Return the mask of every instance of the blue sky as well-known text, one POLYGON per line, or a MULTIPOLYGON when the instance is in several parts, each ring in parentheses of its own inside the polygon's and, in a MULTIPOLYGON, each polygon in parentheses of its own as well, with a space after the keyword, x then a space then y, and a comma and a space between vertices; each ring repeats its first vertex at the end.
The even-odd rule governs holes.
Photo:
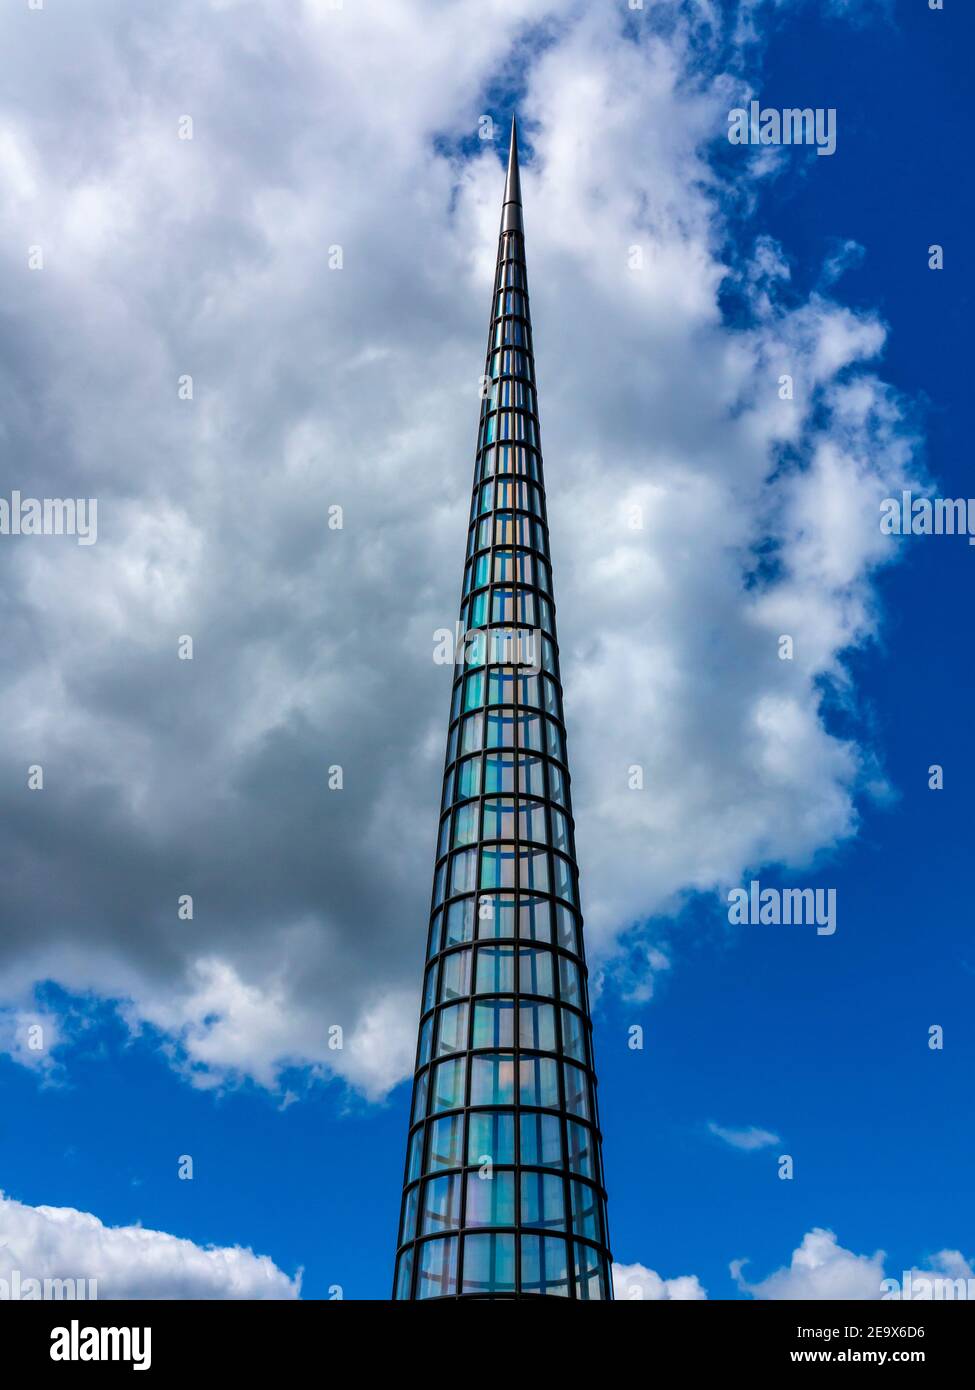
MULTIPOLYGON (((871 629, 842 657, 848 688, 819 676, 825 733, 858 744, 868 772, 851 785, 857 827, 804 840, 795 856, 742 852, 737 881, 836 888, 839 929, 822 939, 799 927, 732 927, 696 872, 670 882, 657 866, 641 907, 639 861, 629 870, 636 898, 598 938, 602 984, 594 1014, 611 1235, 616 1261, 657 1271, 664 1280, 693 1275, 713 1299, 752 1296, 729 1273, 730 1261, 748 1259, 742 1280, 754 1286, 787 1265, 809 1231, 830 1230, 849 1259, 883 1250, 893 1275, 951 1250, 975 1257, 970 1162, 975 1133, 970 1104, 975 954, 971 941, 971 658, 967 605, 974 555, 961 537, 904 539, 900 560, 870 573, 871 629), (716 1136, 711 1127, 766 1130, 776 1141, 747 1150, 716 1136), (776 1178, 781 1153, 793 1155, 795 1180, 776 1178), (928 767, 944 765, 944 790, 928 790, 928 767), (642 1052, 626 1047, 634 1023, 646 1030, 642 1052), (927 1047, 932 1024, 944 1027, 944 1050, 927 1047)), ((325 1062, 287 1033, 276 1060, 194 1054, 188 1012, 166 1009, 166 969, 141 997, 133 974, 38 973, 10 958, 10 976, 39 989, 31 1007, 56 1019, 62 1042, 45 1068, 0 1055, 0 1189, 18 1204, 77 1208, 109 1226, 141 1225, 203 1245, 250 1248, 290 1276, 303 1269, 302 1297, 388 1297, 410 1086, 324 1074, 325 1062), (194 1181, 176 1180, 179 1155, 193 1155, 194 1181), (143 998, 120 1016, 114 1000, 143 998)), ((758 235, 774 238, 792 273, 777 289, 787 310, 823 285, 823 266, 844 242, 862 247, 829 293, 853 311, 878 314, 889 330, 875 371, 901 396, 903 437, 917 436, 916 458, 942 497, 971 492, 964 421, 970 392, 968 336, 971 189, 959 172, 969 164, 973 121, 963 102, 975 20, 960 2, 934 14, 918 1, 846 16, 812 4, 758 10, 762 42, 743 49, 729 71, 767 106, 835 106, 839 141, 833 158, 789 150, 774 177, 751 180, 745 199, 721 191, 725 261, 740 265, 758 235), (945 270, 929 271, 927 246, 945 246, 945 270)), ((460 99, 455 110, 429 114, 426 155, 443 166, 429 187, 447 203, 455 181, 468 234, 495 219, 502 174, 466 139, 460 99)), ((572 397, 546 387, 545 340, 559 330, 552 279, 568 265, 547 242, 526 181, 527 248, 536 308, 542 427, 552 439, 572 425, 551 419, 572 397)), ((436 325, 440 299, 465 297, 450 345, 475 375, 489 297, 477 289, 476 267, 494 254, 488 231, 466 284, 434 283, 427 313, 436 325)), ((426 892, 412 871, 388 985, 410 1019, 409 958, 420 976, 426 892)), ((549 79, 530 75, 537 55, 563 42, 558 23, 517 48, 528 69, 527 165, 555 154, 543 137, 549 79)), ((512 56, 505 47, 485 57, 472 107, 507 121, 512 56)), ((455 392, 449 406, 461 452, 453 469, 458 499, 468 484, 474 409, 455 392)), ((86 939, 72 899, 94 881, 71 877, 57 856, 51 874, 65 874, 55 909, 80 944, 86 939)), ((419 779, 430 828, 405 847, 431 861, 439 745, 419 779)), ((460 575, 461 523, 442 543, 450 602, 460 575)), ((733 183, 735 156, 719 123, 706 153, 733 183)), ((277 799, 289 797, 292 743, 274 743, 277 799)), ((339 896, 358 891, 335 880, 368 871, 336 852, 329 881, 339 896)), ((553 519, 557 597, 573 544, 553 519)), ((380 325, 410 330, 389 291, 380 325)), ((123 842, 134 878, 159 867, 123 842)), ((425 733, 435 743, 444 699, 435 693, 425 733)), ((374 220, 392 216, 379 187, 366 206, 374 220)), ((430 504, 399 488, 389 463, 398 509, 430 504)), ((286 847, 290 876, 316 839, 286 847)), ((561 629, 585 611, 569 592, 561 629)), ((547 448, 549 495, 559 490, 559 469, 547 448)), ((637 410, 634 432, 653 435, 654 418, 637 410)), ((341 985, 343 951, 330 946, 329 967, 341 985)), ((379 531, 398 525, 394 507, 372 520, 379 531)), ((342 643, 340 619, 330 614, 329 650, 342 643)), ((243 785, 267 768, 256 758, 240 774, 243 785)), ((259 840, 259 854, 285 852, 272 836, 259 840)), ((117 758, 138 757, 138 742, 120 742, 117 758)), ((715 49, 697 49, 694 62, 717 64, 715 49)), ((343 285, 354 319, 358 281, 343 285)), ((605 858, 592 831, 595 879, 605 858)), ((587 881, 585 837, 579 836, 583 892, 587 881)), ((255 569, 278 562, 260 547, 255 569)), ((383 643, 369 654, 382 677, 383 643)), ((314 639, 314 613, 299 640, 314 639)), ((729 286, 724 311, 738 312, 729 286)), ((268 657, 269 684, 281 669, 268 657)))

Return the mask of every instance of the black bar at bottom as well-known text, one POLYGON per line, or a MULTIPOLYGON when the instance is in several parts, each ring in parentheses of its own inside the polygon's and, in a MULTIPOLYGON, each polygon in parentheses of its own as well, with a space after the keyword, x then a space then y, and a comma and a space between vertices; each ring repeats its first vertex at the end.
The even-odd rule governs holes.
MULTIPOLYGON (((0 1304, 0 1348, 7 1385, 16 1377, 44 1371, 47 1385, 86 1371, 173 1377, 187 1372, 254 1373, 291 1365, 333 1374, 350 1365, 368 1369, 387 1356, 402 1360, 426 1316, 435 1316, 438 1344, 455 1336, 470 1347, 471 1326, 464 1315, 424 1312, 423 1305, 352 1302, 190 1302, 104 1301, 96 1302, 8 1302, 0 1304)), ((954 1368, 969 1365, 973 1326, 970 1307, 963 1302, 662 1302, 633 1300, 631 1307, 572 1303, 572 1327, 566 1331, 566 1351, 584 1339, 592 1354, 618 1362, 621 1351, 638 1356, 648 1377, 663 1364, 686 1371, 725 1369, 787 1371, 796 1365, 954 1368)), ((477 1380, 482 1383, 493 1358, 510 1371, 511 1348, 506 1337, 495 1338, 494 1329, 508 1331, 507 1315, 499 1314, 496 1300, 485 1300, 493 1306, 494 1328, 482 1323, 477 1344, 477 1380)), ((561 1299, 523 1300, 559 1304, 561 1299)), ((558 1318, 557 1308, 543 1316, 558 1318)))

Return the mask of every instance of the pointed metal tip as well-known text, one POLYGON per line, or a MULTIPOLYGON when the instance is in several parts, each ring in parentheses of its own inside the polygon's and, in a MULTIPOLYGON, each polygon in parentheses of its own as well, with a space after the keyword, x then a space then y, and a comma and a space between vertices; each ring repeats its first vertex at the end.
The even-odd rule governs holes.
POLYGON ((516 119, 513 115, 512 120, 508 165, 503 199, 501 232, 512 230, 522 232, 523 226, 521 208, 521 198, 516 119))

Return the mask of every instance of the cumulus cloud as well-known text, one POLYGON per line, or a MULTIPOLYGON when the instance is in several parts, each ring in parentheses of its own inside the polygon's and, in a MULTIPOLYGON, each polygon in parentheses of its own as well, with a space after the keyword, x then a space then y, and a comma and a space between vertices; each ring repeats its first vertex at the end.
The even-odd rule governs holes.
POLYGON ((751 1151, 778 1144, 780 1140, 778 1135, 754 1126, 740 1129, 726 1128, 709 1121, 708 1128, 711 1133, 732 1147, 746 1151, 751 1151))
POLYGON ((16 1270, 22 1288, 26 1280, 95 1280, 98 1299, 298 1299, 301 1293, 301 1272, 289 1278, 270 1258, 239 1247, 202 1247, 189 1240, 139 1226, 107 1227, 94 1215, 67 1207, 30 1206, 0 1194, 0 1277, 9 1289, 16 1270))
POLYGON ((975 1265, 959 1251, 945 1249, 927 1259, 925 1268, 915 1267, 898 1275, 891 1275, 884 1283, 884 1297, 894 1301, 975 1300, 975 1265))
POLYGON ((782 1300, 863 1300, 880 1298, 885 1256, 881 1249, 872 1255, 857 1255, 839 1245, 833 1231, 815 1228, 804 1236, 801 1245, 793 1251, 789 1266, 781 1268, 760 1282, 752 1284, 743 1279, 744 1260, 733 1261, 729 1269, 739 1288, 757 1299, 782 1300))
MULTIPOLYGON (((593 960, 609 960, 633 925, 677 911, 688 892, 720 892, 766 861, 800 864, 855 833, 861 784, 878 780, 870 748, 826 727, 823 688, 856 705, 843 655, 877 632, 874 572, 898 552, 878 529, 878 500, 917 480, 901 405, 875 373, 886 332, 877 318, 824 295, 782 300, 788 249, 732 237, 728 218, 763 174, 743 161, 732 195, 708 160, 750 58, 733 40, 755 5, 729 6, 728 31, 692 6, 614 12, 587 0, 473 0, 295 4, 94 1, 86 7, 5 10, 0 23, 7 69, 0 148, 0 256, 6 288, 0 352, 0 406, 10 485, 32 495, 98 498, 98 545, 58 538, 6 538, 5 661, 0 694, 0 864, 4 872, 0 1005, 24 1013, 39 979, 119 1003, 132 1028, 153 1030, 196 1085, 277 1084, 288 1067, 339 1075, 369 1096, 382 1096, 411 1066, 447 702, 446 669, 432 664, 433 633, 455 619, 502 173, 495 147, 468 144, 501 74, 523 78, 526 226, 579 849, 593 960), (727 286, 741 303, 733 326, 718 303, 727 286), (27 766, 44 765, 44 791, 27 790, 27 766), (778 660, 779 634, 794 636, 795 660, 778 660), (43 248, 43 270, 28 269, 28 248, 43 248)), ((644 1000, 669 958, 665 941, 640 936, 623 987, 644 1000)))
MULTIPOLYGON (((905 1299, 916 1300, 966 1299, 975 1296, 975 1267, 957 1250, 943 1250, 927 1259, 923 1268, 885 1273, 885 1252, 879 1249, 872 1255, 859 1255, 841 1246, 832 1231, 816 1227, 805 1235, 789 1263, 762 1280, 751 1284, 742 1274, 747 1260, 733 1260, 728 1268, 740 1292, 755 1299, 780 1301, 905 1299)), ((709 1296, 696 1275, 664 1280, 654 1271, 638 1263, 630 1265, 613 1264, 614 1294, 617 1300, 663 1299, 699 1300, 709 1296)))
POLYGON ((696 1276, 682 1276, 671 1279, 663 1279, 654 1271, 638 1263, 629 1265, 614 1263, 612 1269, 614 1296, 617 1300, 660 1300, 695 1301, 707 1299, 707 1293, 696 1276))

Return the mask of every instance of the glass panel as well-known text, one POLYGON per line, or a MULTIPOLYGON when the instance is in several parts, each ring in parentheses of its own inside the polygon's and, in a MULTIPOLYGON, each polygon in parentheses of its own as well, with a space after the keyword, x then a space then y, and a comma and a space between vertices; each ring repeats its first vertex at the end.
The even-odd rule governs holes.
POLYGON ((474 898, 467 898, 452 903, 447 911, 446 939, 444 943, 445 947, 472 940, 474 924, 474 898))
POLYGON ((479 708, 483 703, 484 675, 483 671, 478 671, 467 675, 464 682, 464 708, 465 712, 479 708))
POLYGON ((520 1099, 522 1104, 559 1108, 557 1063, 554 1059, 530 1056, 521 1057, 519 1068, 520 1099))
POLYGON ((575 1246, 575 1271, 576 1297, 581 1300, 605 1300, 607 1296, 605 1276, 601 1255, 591 1248, 576 1241, 575 1246))
POLYGON ((551 906, 547 899, 521 896, 519 907, 519 935, 523 938, 549 942, 552 934, 551 919, 551 906))
POLYGON ((483 747, 483 714, 468 714, 461 723, 461 754, 473 753, 483 747))
POLYGON ((403 1244, 414 1239, 416 1232, 416 1226, 419 1190, 419 1185, 409 1189, 404 1200, 399 1244, 403 1244))
POLYGON ((460 1176, 453 1174, 429 1179, 425 1182, 420 1217, 420 1234, 438 1233, 459 1227, 460 1223, 459 1197, 460 1193, 460 1176))
MULTIPOLYGON (((561 904, 557 904, 555 909, 557 943, 578 955, 581 951, 577 935, 575 914, 561 904)), ((563 986, 563 998, 566 998, 563 986)))
POLYGON ((482 627, 486 621, 487 605, 487 593, 482 591, 470 599, 468 603, 469 614, 467 623, 463 625, 470 629, 482 627))
POLYGON ((436 997, 436 990, 439 966, 435 963, 428 967, 425 977, 424 989, 421 1013, 425 1013, 432 1007, 436 997))
POLYGON ((589 1100, 588 1079, 585 1072, 580 1068, 568 1063, 564 1063, 566 1102, 566 1108, 569 1113, 584 1119, 591 1119, 589 1100))
POLYGON ((437 1052, 439 1056, 467 1049, 468 1026, 468 1004, 465 1002, 447 1007, 440 1011, 437 1045, 437 1052))
POLYGON ((541 892, 548 892, 549 886, 548 853, 543 850, 530 850, 522 849, 519 856, 520 876, 519 886, 524 889, 541 892))
POLYGON ((510 946, 491 945, 478 947, 477 979, 476 993, 511 993, 514 988, 514 948, 510 946))
POLYGON ((459 1167, 463 1161, 463 1115, 453 1115, 439 1118, 431 1122, 429 1129, 430 1136, 428 1145, 427 1172, 434 1172, 440 1169, 459 1167))
POLYGON ((477 1173, 469 1173, 467 1183, 467 1199, 465 1225, 470 1226, 511 1226, 515 1224, 514 1174, 510 1172, 493 1172, 492 1177, 482 1176, 477 1173))
POLYGON ((435 878, 433 900, 435 905, 442 904, 445 894, 446 862, 438 868, 435 878))
POLYGON ((542 797, 546 796, 544 772, 545 766, 543 757, 526 754, 518 757, 518 766, 520 790, 523 794, 542 797))
POLYGON ((489 710, 487 717, 487 738, 486 745, 489 749, 510 748, 515 745, 515 718, 510 712, 503 710, 489 710))
POLYGON ((423 1066, 430 1061, 432 1053, 432 1034, 433 1016, 425 1020, 420 1031, 418 1050, 417 1067, 423 1066))
POLYGON ((514 697, 514 671, 508 668, 500 668, 490 671, 488 704, 498 704, 511 705, 514 697))
POLYGON ((577 964, 568 957, 560 956, 559 961, 560 985, 560 991, 563 1001, 582 1007, 582 996, 581 975, 577 964))
POLYGON ((551 1174, 530 1171, 521 1173, 521 1222, 522 1226, 555 1229, 565 1229, 565 1215, 562 1177, 551 1174))
POLYGON ((480 938, 503 937, 514 937, 514 895, 490 893, 482 893, 478 900, 478 934, 480 938))
POLYGON ((541 716, 534 714, 518 714, 518 743, 520 747, 537 751, 541 751, 542 747, 541 736, 541 716))
POLYGON ((515 933, 515 899, 512 895, 499 892, 483 892, 477 900, 477 937, 513 937, 515 933))
POLYGON ((470 994, 471 966, 472 952, 468 949, 450 952, 442 960, 442 977, 440 993, 441 1000, 448 1000, 470 994))
POLYGON ((556 854, 553 858, 554 862, 554 891, 556 895, 571 903, 575 903, 575 894, 573 876, 569 861, 556 854))
POLYGON ((478 795, 480 790, 480 759, 476 757, 467 760, 459 765, 457 773, 457 784, 456 793, 457 799, 478 795))
POLYGON ((514 882, 515 850, 513 846, 489 845, 481 850, 480 888, 485 889, 503 887, 511 888, 515 886, 514 882))
POLYGON ((509 1105, 514 1103, 514 1059, 510 1056, 475 1055, 472 1060, 471 1105, 509 1105))
POLYGON ((470 802, 460 807, 455 811, 453 825, 453 847, 473 844, 478 838, 477 826, 478 814, 478 802, 470 802))
POLYGON ((460 851, 453 854, 451 862, 451 893, 455 894, 473 890, 475 886, 477 867, 477 850, 470 849, 460 851))
POLYGON ((593 1133, 589 1128, 569 1119, 567 1126, 569 1153, 569 1166, 571 1171, 596 1180, 598 1176, 595 1166, 595 1149, 593 1133))
POLYGON ((494 1112, 475 1112, 470 1115, 467 1159, 469 1163, 480 1165, 488 1161, 496 1166, 514 1162, 514 1117, 512 1113, 494 1112))
POLYGON ((537 707, 540 703, 539 694, 539 677, 535 675, 523 675, 521 679, 520 694, 520 703, 525 706, 537 707))
POLYGON ((416 1078, 414 1086, 414 1099, 411 1123, 416 1123, 425 1115, 429 1081, 429 1071, 425 1071, 416 1078))
POLYGON ((494 1234, 470 1235, 465 1237, 463 1291, 467 1293, 498 1293, 513 1292, 515 1288, 515 1235, 494 1234))
POLYGON ((523 1111, 520 1117, 520 1156, 522 1164, 556 1167, 562 1166, 562 1153, 561 1126, 557 1116, 523 1111))
POLYGON ((552 953, 542 948, 523 947, 519 949, 520 991, 524 993, 539 994, 550 997, 555 995, 552 953))
POLYGON ((486 757, 484 787, 485 793, 513 792, 515 788, 516 759, 514 754, 491 753, 486 757))
MULTIPOLYGON (((491 621, 495 623, 509 623, 513 621, 515 608, 513 591, 506 589, 495 589, 492 600, 491 621)), ((502 489, 506 488, 509 484, 501 484, 502 489)))
POLYGON ((572 1059, 586 1063, 585 1026, 581 1016, 568 1009, 562 1008, 562 1044, 564 1053, 572 1059))
POLYGON ((519 1043, 521 1047, 537 1049, 545 1051, 554 1051, 556 1047, 554 1006, 536 1003, 521 1003, 519 1010, 519 1043))
POLYGON ((465 1058, 454 1058, 436 1064, 433 1070, 434 1078, 432 1085, 432 1113, 462 1106, 464 1102, 464 1078, 465 1058))
POLYGON ((558 1237, 526 1235, 521 1237, 521 1268, 522 1292, 568 1297, 568 1270, 566 1242, 558 1237))
POLYGON ((419 1177, 421 1172, 423 1141, 423 1131, 422 1127, 414 1132, 410 1140, 409 1155, 407 1174, 407 1182, 412 1181, 419 1177))
POLYGON ((492 1000, 477 1003, 475 1007, 473 1044, 474 1048, 487 1047, 512 1047, 514 1042, 514 1015, 515 1005, 513 1000, 492 1000))
POLYGON ((602 1237, 602 1224, 600 1214, 600 1199, 595 1189, 582 1182, 574 1180, 571 1184, 571 1208, 572 1228, 576 1234, 599 1242, 602 1237))
POLYGON ((431 958, 437 954, 441 948, 442 914, 439 910, 433 917, 430 928, 428 952, 428 957, 431 958))
POLYGON ((519 819, 519 838, 524 841, 535 841, 545 845, 548 839, 544 805, 542 803, 523 801, 520 806, 519 819))
POLYGON ((397 1271, 396 1286, 396 1300, 408 1300, 410 1296, 414 1252, 412 1248, 403 1252, 399 1259, 397 1271))
POLYGON ((513 798, 499 798, 485 801, 483 822, 484 826, 484 838, 488 840, 513 840, 515 835, 515 818, 514 809, 515 803, 513 798))
POLYGON ((424 1242, 419 1248, 416 1298, 421 1299, 448 1296, 456 1294, 457 1248, 457 1236, 424 1242))

